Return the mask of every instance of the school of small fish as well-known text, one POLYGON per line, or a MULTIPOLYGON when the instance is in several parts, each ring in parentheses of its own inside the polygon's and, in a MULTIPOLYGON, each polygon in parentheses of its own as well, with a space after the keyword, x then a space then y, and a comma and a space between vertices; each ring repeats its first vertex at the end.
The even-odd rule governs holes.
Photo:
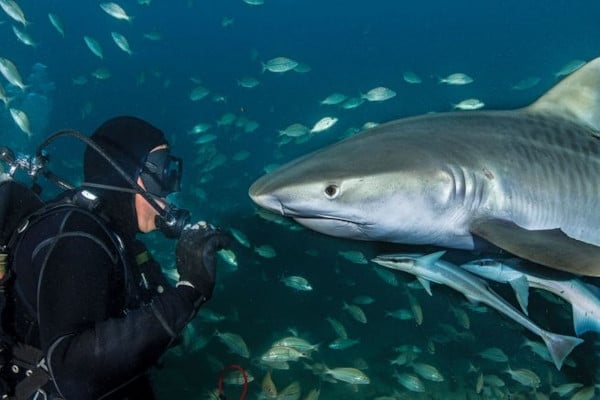
MULTIPOLYGON (((304 246, 306 230, 286 218, 257 209, 242 216, 265 229, 260 235, 235 222, 229 228, 236 245, 218 253, 220 275, 215 297, 182 332, 181 342, 165 356, 164 385, 193 386, 198 376, 188 376, 179 370, 169 373, 172 359, 200 365, 216 376, 229 364, 241 364, 246 372, 228 371, 223 383, 238 388, 248 383, 253 398, 286 400, 349 399, 560 399, 581 400, 599 398, 600 390, 594 379, 556 371, 545 346, 480 305, 469 303, 453 293, 440 291, 443 302, 432 309, 431 297, 408 277, 369 263, 371 254, 355 243, 327 246, 328 238, 321 238, 322 248, 304 246), (515 346, 497 345, 497 335, 506 335, 515 339, 515 346), (323 279, 320 269, 334 270, 335 279, 323 279), (289 265, 288 255, 295 256, 302 269, 289 265), (242 299, 226 296, 236 290, 246 293, 242 299), (277 236, 285 237, 292 245, 284 246, 277 236), (494 325, 509 325, 512 330, 499 329, 494 325), (349 295, 340 298, 338 288, 349 295), (333 265, 323 265, 324 256, 333 265)), ((320 74, 302 52, 252 50, 238 57, 250 66, 230 74, 228 83, 206 80, 199 65, 198 74, 183 77, 150 64, 144 70, 124 72, 126 66, 159 50, 189 45, 174 41, 167 27, 147 18, 152 0, 90 3, 89 14, 105 22, 105 30, 85 26, 87 22, 70 18, 59 6, 43 11, 44 19, 32 17, 40 12, 33 3, 22 0, 0 0, 3 40, 17 41, 23 52, 47 50, 50 34, 81 59, 81 71, 68 78, 72 90, 118 87, 127 78, 135 89, 156 82, 162 90, 178 90, 175 98, 163 98, 160 90, 152 95, 167 107, 195 109, 195 118, 184 118, 180 132, 169 132, 178 147, 192 150, 196 156, 189 161, 190 173, 197 177, 185 190, 194 206, 206 213, 244 210, 242 203, 215 199, 211 185, 217 184, 229 190, 246 184, 244 179, 221 183, 215 176, 230 164, 248 181, 258 172, 246 170, 247 160, 255 160, 267 173, 285 161, 292 148, 302 149, 305 143, 349 137, 380 123, 369 117, 369 110, 388 106, 397 110, 413 100, 409 92, 429 85, 450 94, 445 107, 434 111, 468 112, 493 105, 478 84, 484 80, 476 70, 445 70, 440 66, 436 74, 406 65, 396 71, 395 79, 371 79, 367 83, 334 88, 317 85, 306 87, 311 99, 300 103, 291 93, 285 93, 285 102, 295 103, 296 113, 272 106, 269 112, 279 117, 275 127, 257 116, 257 105, 237 103, 234 99, 268 91, 320 74), (247 137, 275 155, 266 157, 238 144, 247 137)), ((3 46, 0 50, 0 113, 31 143, 47 135, 22 106, 25 97, 33 94, 27 72, 32 68, 18 52, 8 52, 3 46)), ((554 79, 568 75, 585 63, 575 58, 543 74, 523 76, 504 84, 511 91, 534 91, 549 76, 554 79)), ((571 328, 570 309, 563 300, 535 294, 538 302, 547 302, 562 311, 565 329, 571 328)), ((232 32, 245 22, 233 12, 212 22, 225 32, 232 32)), ((80 116, 82 121, 96 120, 100 104, 90 99, 81 102, 80 116)), ((258 13, 271 5, 271 0, 237 0, 239 6, 258 13)), ((179 275, 167 255, 162 256, 165 276, 175 282, 179 275)), ((219 399, 219 393, 205 385, 203 398, 198 390, 194 398, 219 399)), ((573 371, 579 366, 577 357, 568 357, 564 369, 573 371)), ((206 55, 205 63, 229 63, 206 55)), ((596 342, 587 350, 598 353, 596 342)))

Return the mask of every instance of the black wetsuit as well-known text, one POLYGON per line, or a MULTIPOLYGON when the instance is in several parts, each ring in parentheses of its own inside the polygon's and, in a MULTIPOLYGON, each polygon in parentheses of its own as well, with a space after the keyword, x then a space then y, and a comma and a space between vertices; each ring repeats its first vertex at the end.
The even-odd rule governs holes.
POLYGON ((19 341, 38 347, 43 351, 53 380, 43 388, 62 398, 80 400, 105 398, 116 399, 153 399, 145 374, 148 368, 154 364, 195 313, 194 303, 199 295, 194 289, 186 286, 175 288, 166 283, 157 263, 150 258, 144 245, 135 238, 135 234, 119 234, 120 240, 109 230, 115 228, 90 212, 74 206, 56 209, 37 219, 25 232, 14 251, 12 267, 16 276, 14 288, 14 331, 19 341), (118 251, 119 242, 124 246, 124 251, 118 251))

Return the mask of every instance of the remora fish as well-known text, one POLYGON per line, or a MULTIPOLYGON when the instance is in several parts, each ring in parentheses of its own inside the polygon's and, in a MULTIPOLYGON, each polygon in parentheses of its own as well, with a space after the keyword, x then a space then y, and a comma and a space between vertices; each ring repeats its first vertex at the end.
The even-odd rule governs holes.
POLYGON ((556 366, 560 370, 565 358, 578 344, 583 343, 582 339, 553 333, 542 329, 492 290, 485 281, 453 264, 439 259, 446 252, 442 251, 419 257, 401 255, 379 255, 371 261, 385 267, 409 273, 417 277, 427 291, 431 294, 430 281, 445 285, 465 295, 470 301, 483 303, 493 308, 543 339, 556 366))
POLYGON ((249 196, 260 206, 289 217, 311 229, 338 237, 412 244, 431 244, 453 248, 473 249, 478 236, 518 256, 549 267, 582 275, 600 276, 600 196, 600 68, 599 57, 567 77, 530 106, 516 110, 429 114, 395 121, 381 125, 293 161, 257 180, 249 189, 249 196))
POLYGON ((517 265, 509 265, 496 260, 484 259, 474 261, 461 265, 461 267, 484 278, 511 285, 524 312, 527 310, 528 296, 528 288, 532 287, 548 291, 566 300, 572 307, 574 329, 577 336, 589 331, 600 332, 600 298, 580 280, 564 274, 547 273, 547 271, 537 271, 517 265))

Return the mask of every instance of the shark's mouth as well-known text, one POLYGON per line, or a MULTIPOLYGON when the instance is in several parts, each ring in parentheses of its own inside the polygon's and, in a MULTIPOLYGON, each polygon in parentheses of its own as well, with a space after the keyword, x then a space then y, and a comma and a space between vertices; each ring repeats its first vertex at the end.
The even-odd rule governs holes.
POLYGON ((295 211, 281 205, 281 211, 282 215, 293 219, 300 224, 308 228, 316 231, 322 233, 338 237, 343 237, 366 240, 370 239, 369 228, 372 224, 331 215, 319 214, 308 214, 295 211))
POLYGON ((283 216, 293 218, 299 222, 302 220, 311 220, 332 221, 336 221, 353 225, 364 226, 369 225, 369 224, 353 220, 332 215, 322 214, 307 214, 300 212, 294 210, 284 206, 281 204, 280 212, 283 216))
POLYGON ((368 225, 355 222, 343 219, 326 217, 293 217, 294 220, 300 224, 312 230, 329 235, 337 237, 349 238, 359 240, 372 240, 369 230, 367 229, 368 225))

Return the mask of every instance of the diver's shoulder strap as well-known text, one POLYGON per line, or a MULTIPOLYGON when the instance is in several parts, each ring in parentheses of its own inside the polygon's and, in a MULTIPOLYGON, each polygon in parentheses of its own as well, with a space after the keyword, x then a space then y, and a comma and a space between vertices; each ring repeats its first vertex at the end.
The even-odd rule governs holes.
POLYGON ((16 243, 25 231, 36 221, 41 217, 57 211, 61 209, 66 209, 70 208, 75 209, 89 216, 98 223, 109 236, 113 236, 110 231, 106 226, 108 221, 98 210, 100 202, 98 197, 85 190, 78 190, 66 195, 59 200, 43 204, 35 210, 22 218, 9 238, 7 248, 12 250, 16 243))

